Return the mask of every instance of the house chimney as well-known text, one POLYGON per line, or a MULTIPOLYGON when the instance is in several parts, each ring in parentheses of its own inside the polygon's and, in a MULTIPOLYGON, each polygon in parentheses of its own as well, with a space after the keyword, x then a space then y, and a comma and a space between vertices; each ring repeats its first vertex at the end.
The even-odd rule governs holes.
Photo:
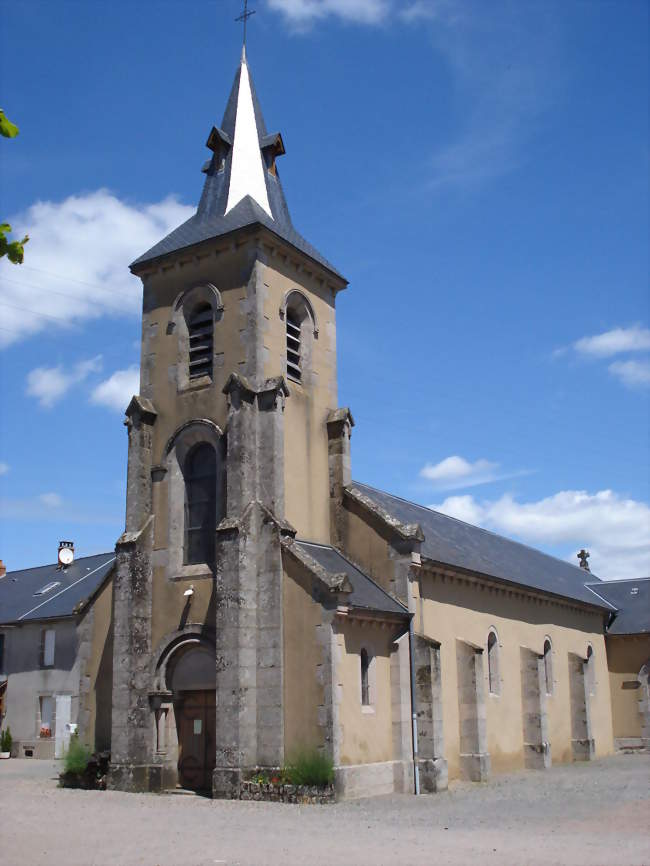
POLYGON ((588 561, 590 555, 589 551, 588 551, 583 548, 578 552, 577 557, 579 560, 579 566, 588 572, 590 572, 588 561))
POLYGON ((1 559, 0 560, 0 580, 6 576, 6 571, 7 571, 6 567, 1 559))

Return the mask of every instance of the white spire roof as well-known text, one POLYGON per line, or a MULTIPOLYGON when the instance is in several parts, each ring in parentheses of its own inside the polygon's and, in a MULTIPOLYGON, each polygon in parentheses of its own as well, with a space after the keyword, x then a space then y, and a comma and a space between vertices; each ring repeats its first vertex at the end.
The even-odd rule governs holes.
POLYGON ((264 168, 249 76, 244 48, 242 55, 236 114, 230 181, 225 214, 234 208, 245 196, 250 195, 269 216, 273 218, 265 181, 264 168))

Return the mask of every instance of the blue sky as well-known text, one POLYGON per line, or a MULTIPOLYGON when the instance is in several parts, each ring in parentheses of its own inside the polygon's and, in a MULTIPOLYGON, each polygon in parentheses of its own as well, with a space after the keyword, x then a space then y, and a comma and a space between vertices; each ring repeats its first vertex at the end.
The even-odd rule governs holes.
MULTIPOLYGON (((353 471, 354 477, 573 560, 579 546, 591 549, 593 570, 606 578, 650 573, 649 451, 650 340, 648 298, 648 5, 644 2, 455 2, 451 0, 259 0, 249 28, 248 58, 269 129, 281 129, 288 152, 279 167, 295 226, 351 280, 338 305, 340 401, 354 412, 353 471)), ((220 120, 241 50, 238 0, 167 2, 30 2, 0 3, 0 104, 21 129, 18 139, 1 141, 2 217, 31 233, 23 267, 0 261, 0 372, 3 398, 0 425, 0 555, 10 569, 53 561, 59 538, 74 538, 79 554, 110 550, 123 527, 126 436, 121 420, 138 364, 140 292, 126 265, 194 211, 200 194, 207 133, 220 120)))

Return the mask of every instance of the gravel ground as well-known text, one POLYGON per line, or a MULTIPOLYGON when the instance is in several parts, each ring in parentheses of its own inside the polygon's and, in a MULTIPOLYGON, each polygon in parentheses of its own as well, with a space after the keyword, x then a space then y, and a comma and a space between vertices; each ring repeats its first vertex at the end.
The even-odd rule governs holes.
POLYGON ((0 864, 8 866, 215 866, 357 864, 364 866, 439 864, 447 866, 542 866, 650 866, 650 755, 621 755, 588 764, 557 766, 546 772, 525 772, 499 777, 487 785, 455 783, 447 793, 417 798, 397 795, 318 807, 269 803, 216 801, 192 796, 87 792, 56 788, 57 762, 14 760, 0 762, 0 864))

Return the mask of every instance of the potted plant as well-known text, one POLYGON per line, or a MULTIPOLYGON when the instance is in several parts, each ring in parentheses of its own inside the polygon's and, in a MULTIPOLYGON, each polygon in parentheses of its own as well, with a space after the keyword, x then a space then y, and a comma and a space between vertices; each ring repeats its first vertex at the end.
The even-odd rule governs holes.
POLYGON ((0 759, 9 759, 11 755, 12 741, 12 737, 9 726, 0 733, 0 759))

